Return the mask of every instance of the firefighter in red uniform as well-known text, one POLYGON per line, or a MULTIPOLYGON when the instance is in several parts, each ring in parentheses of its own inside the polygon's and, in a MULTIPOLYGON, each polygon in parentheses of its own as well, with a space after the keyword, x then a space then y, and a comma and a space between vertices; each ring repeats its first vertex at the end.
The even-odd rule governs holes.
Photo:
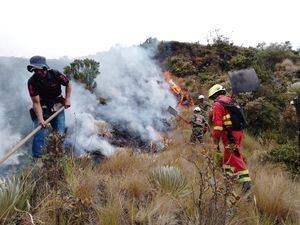
POLYGON ((243 130, 233 130, 229 112, 221 102, 232 103, 232 98, 225 96, 226 92, 225 88, 221 84, 216 84, 209 89, 209 99, 214 101, 210 115, 212 120, 213 128, 213 140, 216 148, 219 152, 219 141, 221 138, 224 146, 223 159, 223 168, 226 175, 231 176, 237 175, 238 181, 242 184, 242 188, 244 192, 250 191, 251 187, 251 181, 247 167, 241 155, 241 143, 244 135, 243 130))

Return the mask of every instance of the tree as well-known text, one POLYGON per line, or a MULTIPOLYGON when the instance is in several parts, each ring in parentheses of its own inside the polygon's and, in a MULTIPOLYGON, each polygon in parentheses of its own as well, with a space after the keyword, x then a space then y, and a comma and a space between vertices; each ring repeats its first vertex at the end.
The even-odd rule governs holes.
POLYGON ((99 69, 100 63, 92 59, 85 58, 84 60, 76 59, 68 66, 64 68, 64 73, 69 77, 67 78, 73 79, 82 83, 85 84, 86 89, 90 90, 91 92, 96 88, 97 84, 95 81, 95 79, 100 72, 99 69))

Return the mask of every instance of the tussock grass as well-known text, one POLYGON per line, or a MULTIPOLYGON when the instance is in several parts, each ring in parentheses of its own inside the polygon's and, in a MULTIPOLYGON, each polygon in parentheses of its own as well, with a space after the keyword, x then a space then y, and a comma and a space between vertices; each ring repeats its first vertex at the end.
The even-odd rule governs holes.
POLYGON ((98 215, 99 221, 101 225, 115 225, 124 224, 123 220, 125 219, 124 210, 124 206, 123 208, 124 202, 123 198, 119 193, 115 193, 115 195, 110 199, 109 200, 106 205, 103 206, 98 209, 98 215))
MULTIPOLYGON (((259 156, 263 153, 268 151, 269 146, 263 146, 251 136, 246 135, 243 145, 244 152, 247 156, 251 176, 254 182, 254 190, 257 201, 257 206, 242 199, 236 198, 233 194, 239 193, 239 184, 234 185, 234 181, 228 180, 224 177, 219 165, 216 161, 212 141, 208 134, 205 136, 206 144, 204 148, 199 145, 190 145, 189 140, 191 132, 190 126, 179 121, 176 129, 169 133, 169 145, 161 153, 134 153, 131 149, 121 150, 113 156, 104 159, 99 166, 92 165, 88 160, 83 163, 71 158, 62 158, 61 151, 57 151, 59 156, 54 167, 48 163, 42 172, 51 173, 46 176, 53 183, 59 178, 59 182, 55 185, 49 185, 48 180, 42 179, 32 199, 34 203, 30 211, 36 224, 58 225, 56 224, 123 225, 133 224, 138 225, 147 224, 164 225, 168 224, 205 225, 236 225, 299 224, 300 189, 298 181, 292 179, 280 168, 262 164, 259 156), (62 167, 63 175, 59 173, 62 167)), ((188 110, 183 113, 186 119, 191 112, 188 110)))
POLYGON ((104 160, 104 161, 100 166, 101 171, 106 174, 119 175, 123 174, 130 173, 135 170, 141 166, 142 162, 138 156, 134 154, 131 150, 121 150, 107 160, 104 160))
POLYGON ((261 144, 257 141, 256 140, 253 136, 246 134, 244 137, 242 144, 242 151, 245 152, 249 157, 251 153, 252 154, 257 151, 260 151, 264 149, 261 144))
POLYGON ((68 179, 68 184, 71 190, 72 195, 76 198, 78 199, 82 202, 90 203, 94 202, 98 198, 94 195, 98 192, 98 188, 101 183, 101 180, 99 176, 98 171, 94 170, 90 167, 84 168, 86 169, 78 168, 74 167, 72 171, 73 172, 72 176, 68 179))
POLYGON ((176 200, 172 197, 169 195, 158 195, 151 203, 144 208, 139 211, 136 216, 136 220, 137 224, 147 224, 168 225, 173 225, 180 224, 180 222, 178 218, 178 214, 179 214, 181 210, 180 206, 176 200))
POLYGON ((288 174, 278 169, 270 167, 261 167, 257 172, 255 178, 255 194, 257 201, 258 208, 260 211, 260 213, 276 222, 292 221, 293 223, 298 224, 300 223, 300 187, 299 183, 290 179, 288 174))
POLYGON ((140 199, 144 196, 149 195, 146 193, 151 193, 153 189, 152 188, 150 183, 146 176, 143 176, 139 174, 140 175, 135 175, 129 179, 126 179, 124 183, 124 187, 128 193, 131 198, 139 200, 140 199))

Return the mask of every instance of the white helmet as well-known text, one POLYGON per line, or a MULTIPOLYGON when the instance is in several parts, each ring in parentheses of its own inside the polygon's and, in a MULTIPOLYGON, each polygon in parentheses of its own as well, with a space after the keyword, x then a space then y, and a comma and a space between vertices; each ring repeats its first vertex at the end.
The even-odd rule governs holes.
POLYGON ((204 95, 199 95, 198 97, 199 101, 200 99, 204 99, 205 98, 204 95))
POLYGON ((195 107, 194 110, 194 112, 201 112, 201 111, 200 107, 195 107))

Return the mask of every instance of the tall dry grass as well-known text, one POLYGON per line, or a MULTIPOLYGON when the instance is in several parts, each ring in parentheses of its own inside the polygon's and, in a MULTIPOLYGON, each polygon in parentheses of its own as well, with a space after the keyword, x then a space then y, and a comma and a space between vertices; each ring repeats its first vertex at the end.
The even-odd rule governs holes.
MULTIPOLYGON (((199 145, 189 145, 191 128, 180 120, 176 129, 169 133, 169 143, 164 151, 156 154, 150 153, 134 153, 131 149, 121 150, 116 154, 102 161, 97 167, 87 160, 84 164, 80 163, 73 159, 59 160, 64 172, 63 176, 57 176, 62 180, 55 185, 41 185, 41 189, 36 190, 38 198, 30 211, 36 224, 74 224, 79 225, 114 224, 127 225, 154 224, 223 225, 240 225, 295 224, 299 223, 300 188, 298 181, 292 179, 279 168, 262 164, 259 160, 261 154, 265 152, 268 146, 263 146, 252 137, 246 135, 243 145, 243 151, 246 156, 254 186, 254 193, 258 204, 239 197, 239 184, 235 184, 234 180, 226 180, 219 166, 213 158, 213 147, 210 136, 206 135, 206 144, 204 148, 199 145)), ((184 114, 187 119, 190 112, 184 114)), ((57 177, 50 174, 49 178, 57 177)))
POLYGON ((255 194, 257 201, 257 205, 260 212, 270 218, 275 222, 281 223, 288 222, 292 222, 295 224, 300 224, 300 186, 299 182, 291 179, 288 173, 284 172, 279 169, 272 166, 264 166, 259 169, 255 175, 255 194))

